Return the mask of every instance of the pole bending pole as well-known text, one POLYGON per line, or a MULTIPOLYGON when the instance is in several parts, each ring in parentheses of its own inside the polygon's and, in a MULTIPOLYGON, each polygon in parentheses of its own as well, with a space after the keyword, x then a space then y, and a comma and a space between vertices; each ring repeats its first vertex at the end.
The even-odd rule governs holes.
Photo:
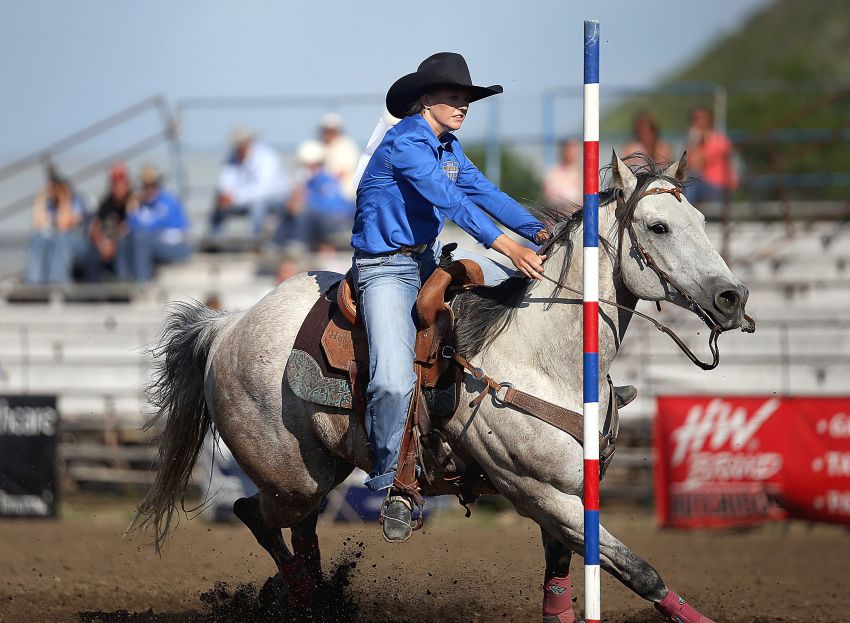
POLYGON ((583 341, 584 345, 583 366, 584 528, 585 612, 586 623, 599 623, 601 616, 600 593, 599 532, 599 398, 598 314, 598 248, 599 108, 599 22, 595 20, 584 20, 584 149, 583 153, 584 179, 583 216, 584 233, 583 248, 583 341))

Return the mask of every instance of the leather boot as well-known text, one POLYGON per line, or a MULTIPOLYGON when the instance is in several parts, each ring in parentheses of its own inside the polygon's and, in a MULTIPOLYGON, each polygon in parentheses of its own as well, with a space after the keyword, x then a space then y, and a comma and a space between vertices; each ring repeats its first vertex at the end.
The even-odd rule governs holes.
POLYGON ((636 388, 631 385, 627 385, 623 386, 614 386, 614 392, 618 408, 622 408, 632 402, 636 398, 638 393, 636 388))
POLYGON ((392 543, 399 543, 408 540, 412 533, 412 502, 407 496, 397 491, 392 491, 382 506, 381 519, 383 526, 383 536, 386 541, 392 543))

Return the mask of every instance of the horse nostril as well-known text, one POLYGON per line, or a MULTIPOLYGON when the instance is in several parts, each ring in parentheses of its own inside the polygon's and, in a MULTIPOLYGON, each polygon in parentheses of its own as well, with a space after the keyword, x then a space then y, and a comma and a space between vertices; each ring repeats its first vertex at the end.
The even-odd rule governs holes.
POLYGON ((735 290, 727 290, 720 293, 716 296, 715 303, 720 310, 726 313, 732 312, 740 308, 742 300, 741 294, 735 290))

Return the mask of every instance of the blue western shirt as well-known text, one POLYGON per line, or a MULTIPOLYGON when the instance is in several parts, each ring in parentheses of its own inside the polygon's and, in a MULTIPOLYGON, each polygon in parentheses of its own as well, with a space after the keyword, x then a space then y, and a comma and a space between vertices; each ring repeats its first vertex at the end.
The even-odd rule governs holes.
POLYGON ((136 210, 130 213, 127 218, 131 232, 145 230, 151 231, 170 230, 186 231, 190 227, 179 199, 161 190, 151 201, 140 203, 136 210))
POLYGON ((446 216, 488 249, 501 232, 487 214, 530 241, 544 226, 518 203, 501 191, 480 172, 465 155, 459 142, 453 134, 447 133, 438 138, 422 116, 417 114, 405 118, 389 130, 369 161, 359 184, 351 245, 357 250, 370 254, 388 253, 402 246, 414 246, 436 240, 446 216))
POLYGON ((350 216, 353 208, 353 203, 343 195, 341 183, 338 178, 323 170, 319 170, 309 178, 305 184, 305 202, 308 209, 316 214, 350 216))

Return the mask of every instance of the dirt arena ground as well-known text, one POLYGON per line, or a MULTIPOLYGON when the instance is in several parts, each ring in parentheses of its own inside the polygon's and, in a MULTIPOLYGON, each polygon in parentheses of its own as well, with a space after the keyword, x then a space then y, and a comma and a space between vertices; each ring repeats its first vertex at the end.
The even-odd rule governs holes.
MULTIPOLYGON (((0 622, 7 623, 78 621, 89 623, 196 623, 276 620, 280 616, 263 610, 257 593, 274 567, 245 528, 235 525, 211 526, 198 520, 182 521, 160 559, 148 545, 146 535, 120 536, 130 517, 127 504, 113 504, 106 508, 66 504, 61 521, 0 521, 0 622)), ((518 622, 539 621, 542 554, 537 526, 514 516, 486 516, 481 512, 467 520, 454 510, 432 518, 424 531, 402 547, 383 544, 376 525, 321 525, 325 575, 336 579, 327 591, 341 610, 334 616, 308 619, 352 622, 501 621, 518 622)), ((812 526, 801 523, 771 525, 745 532, 687 533, 660 531, 654 527, 651 514, 644 510, 609 510, 605 516, 608 528, 656 566, 668 584, 720 623, 850 622, 850 530, 832 526, 812 526)), ((605 621, 613 623, 661 621, 650 606, 605 575, 603 579, 603 612, 605 621)), ((581 558, 572 563, 581 605, 581 558)), ((307 620, 290 616, 285 620, 307 620)))

